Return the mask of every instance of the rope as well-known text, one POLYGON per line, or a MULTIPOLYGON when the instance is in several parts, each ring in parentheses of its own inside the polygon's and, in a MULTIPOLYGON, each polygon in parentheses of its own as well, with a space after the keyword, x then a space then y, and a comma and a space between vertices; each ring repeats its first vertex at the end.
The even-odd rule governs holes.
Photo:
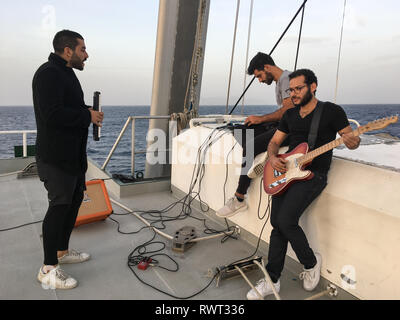
POLYGON ((281 300, 281 298, 276 289, 273 282, 272 281, 268 273, 265 268, 265 266, 260 264, 257 260, 254 260, 254 263, 259 266, 259 267, 264 274, 265 276, 266 281, 269 283, 274 295, 276 299, 277 300, 281 300))
POLYGON ((238 266, 234 266, 235 268, 241 275, 249 285, 255 292, 259 298, 259 300, 264 300, 263 296, 260 293, 250 281, 246 275, 244 273, 238 266))
MULTIPOLYGON (((293 23, 302 9, 305 5, 308 0, 304 0, 303 4, 302 4, 293 18, 283 33, 280 37, 275 45, 269 54, 269 55, 273 55, 272 54, 284 36, 287 32, 290 27, 293 23)), ((254 76, 247 87, 238 100, 235 105, 230 112, 229 115, 231 115, 249 88, 256 78, 255 76, 254 76)))
MULTIPOLYGON (((250 9, 249 25, 248 30, 248 37, 247 42, 246 59, 244 76, 244 83, 243 90, 245 90, 247 81, 247 71, 248 59, 250 42, 251 30, 252 20, 253 12, 253 8, 254 0, 251 0, 250 9)), ((244 113, 244 104, 245 100, 243 96, 242 102, 242 106, 241 115, 245 114, 244 113)))
POLYGON ((174 113, 170 115, 170 120, 172 121, 176 121, 177 123, 177 134, 179 134, 182 130, 186 128, 189 122, 193 115, 193 109, 192 111, 184 113, 174 113))
POLYGON ((299 52, 301 38, 303 25, 304 16, 305 8, 305 4, 303 7, 301 21, 299 33, 297 49, 295 62, 294 71, 298 70, 297 69, 297 65, 299 52))
POLYGON ((344 25, 345 18, 346 6, 347 0, 344 0, 344 6, 342 23, 341 30, 340 42, 338 56, 337 72, 336 77, 336 83, 334 99, 334 103, 336 103, 338 87, 339 77, 339 73, 341 54, 342 44, 344 25))
MULTIPOLYGON (((196 33, 194 46, 188 80, 185 98, 184 103, 184 112, 189 112, 195 105, 196 97, 195 88, 198 83, 199 61, 203 56, 203 48, 200 46, 202 38, 203 30, 203 23, 204 17, 206 10, 207 4, 206 0, 201 0, 199 4, 198 18, 196 28, 196 33), (187 108, 187 102, 189 94, 189 87, 190 89, 190 109, 187 108)), ((197 110, 194 111, 197 117, 197 110)))
POLYGON ((228 84, 227 96, 226 107, 226 114, 228 113, 228 109, 230 92, 231 81, 233 65, 234 55, 236 39, 237 29, 238 20, 240 4, 240 0, 237 0, 237 5, 235 22, 234 33, 232 50, 231 59, 230 70, 228 84))
POLYGON ((23 170, 19 170, 21 171, 17 171, 4 174, 0 174, 0 178, 3 177, 9 176, 12 175, 18 174, 23 172, 23 170))

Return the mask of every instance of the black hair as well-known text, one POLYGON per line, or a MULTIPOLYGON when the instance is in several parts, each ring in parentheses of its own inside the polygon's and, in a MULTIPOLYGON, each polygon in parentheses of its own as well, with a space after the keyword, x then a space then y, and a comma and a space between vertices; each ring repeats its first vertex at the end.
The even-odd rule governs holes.
POLYGON ((64 48, 67 47, 75 51, 75 49, 78 44, 78 39, 84 40, 84 38, 78 33, 73 31, 67 30, 63 30, 58 32, 55 36, 53 40, 53 45, 55 52, 56 53, 60 53, 60 54, 64 52, 64 48))
POLYGON ((267 54, 260 52, 258 52, 253 58, 250 62, 247 72, 249 75, 253 75, 255 69, 260 70, 260 71, 264 70, 264 65, 268 65, 275 66, 275 63, 271 56, 267 54))
POLYGON ((318 81, 316 76, 314 72, 308 69, 298 69, 290 74, 289 76, 289 80, 293 80, 292 79, 300 76, 304 76, 305 80, 305 82, 309 87, 312 83, 316 83, 318 86, 318 81))

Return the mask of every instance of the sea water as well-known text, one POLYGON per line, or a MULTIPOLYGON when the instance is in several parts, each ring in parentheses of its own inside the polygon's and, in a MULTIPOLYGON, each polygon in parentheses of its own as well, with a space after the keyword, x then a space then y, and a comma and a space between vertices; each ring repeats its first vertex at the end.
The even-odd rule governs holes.
MULTIPOLYGON (((106 106, 103 107, 104 117, 103 127, 101 131, 101 137, 100 141, 94 141, 92 137, 92 127, 89 128, 89 135, 87 152, 89 157, 95 161, 100 167, 106 159, 108 154, 129 116, 138 116, 149 115, 150 111, 150 106, 106 106)), ((14 106, 10 107, 0 107, 0 131, 19 130, 36 130, 36 126, 33 107, 21 107, 14 106)), ((342 105, 346 112, 349 118, 357 120, 362 125, 371 121, 400 113, 400 105, 342 105)), ((131 150, 131 126, 129 126, 107 167, 107 172, 114 173, 130 174, 131 150)), ((14 134, 12 135, 0 135, 0 159, 9 158, 14 158, 14 146, 18 145, 22 145, 22 134, 14 134)), ((146 150, 146 137, 149 120, 136 120, 135 138, 136 142, 136 150, 146 150)), ((254 114, 259 115, 269 113, 275 111, 277 106, 245 106, 244 111, 244 115, 249 115, 254 114)), ((199 115, 216 114, 225 114, 225 106, 201 106, 199 109, 199 115)), ((386 133, 395 137, 400 138, 400 122, 388 126, 382 130, 369 133, 369 134, 386 133)), ((138 154, 135 158, 135 171, 143 171, 145 167, 145 154, 138 154)), ((35 145, 36 134, 28 134, 28 145, 35 145)), ((241 106, 238 107, 234 114, 240 114, 241 106)))

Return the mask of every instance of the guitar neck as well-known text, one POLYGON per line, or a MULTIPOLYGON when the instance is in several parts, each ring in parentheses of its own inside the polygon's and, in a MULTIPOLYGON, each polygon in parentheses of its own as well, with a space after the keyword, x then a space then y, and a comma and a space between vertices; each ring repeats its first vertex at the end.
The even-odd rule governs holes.
MULTIPOLYGON (((326 152, 331 150, 340 145, 344 143, 343 137, 341 137, 314 150, 297 159, 299 160, 296 162, 301 166, 310 163, 313 159, 326 152)), ((390 124, 398 122, 398 115, 382 119, 378 119, 363 126, 361 126, 354 130, 352 132, 354 136, 358 136, 366 132, 382 129, 386 127, 390 124)))
MULTIPOLYGON (((315 158, 322 154, 327 152, 335 148, 344 143, 344 141, 342 137, 339 138, 328 143, 306 154, 298 159, 298 163, 302 165, 306 164, 310 162, 315 158)), ((356 129, 351 132, 355 135, 353 136, 358 136, 363 133, 368 131, 370 130, 363 130, 363 127, 360 127, 356 129)))

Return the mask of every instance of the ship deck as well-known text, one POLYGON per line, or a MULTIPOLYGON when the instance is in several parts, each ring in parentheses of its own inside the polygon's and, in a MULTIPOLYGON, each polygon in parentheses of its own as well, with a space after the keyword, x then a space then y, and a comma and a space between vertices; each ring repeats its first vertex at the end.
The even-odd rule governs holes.
MULTIPOLYGON (((125 235, 117 232, 117 223, 109 219, 74 228, 69 247, 91 253, 92 259, 84 263, 72 265, 64 265, 63 269, 76 278, 79 283, 77 288, 70 290, 59 290, 43 289, 36 279, 37 274, 43 260, 41 222, 13 230, 0 232, 0 275, 0 299, 37 300, 84 300, 88 299, 155 300, 169 300, 174 298, 157 291, 138 280, 127 265, 128 256, 134 248, 150 240, 155 233, 148 228, 136 234, 125 235)), ((144 271, 135 269, 136 274, 144 281, 174 296, 184 298, 202 290, 210 283, 211 278, 207 276, 208 271, 246 257, 252 254, 255 248, 243 239, 229 239, 222 243, 220 237, 199 242, 183 254, 172 252, 170 241, 158 235, 154 240, 164 242, 166 247, 162 252, 174 259, 179 266, 178 272, 170 272, 158 267, 152 267, 144 271)), ((0 230, 36 221, 42 220, 48 207, 45 189, 37 177, 19 179, 14 175, 0 177, 0 200, 4 209, 0 211, 0 230)), ((286 265, 281 280, 281 288, 280 295, 283 300, 301 300, 325 290, 328 283, 322 278, 319 285, 313 292, 305 292, 298 277, 300 266, 287 257, 286 265)), ((190 299, 213 300, 244 300, 250 287, 241 276, 222 281, 217 288, 213 281, 204 291, 190 299)), ((133 210, 161 209, 177 201, 170 191, 164 191, 127 197, 117 200, 133 210)), ((203 236, 204 222, 189 217, 183 220, 167 223, 164 232, 170 235, 183 226, 188 225, 195 227, 199 237, 203 236)), ((132 214, 122 216, 112 215, 111 217, 120 222, 120 227, 123 232, 132 232, 141 228, 145 225, 132 214)), ((206 216, 198 210, 193 209, 193 216, 207 219, 207 227, 222 231, 227 226, 210 214, 206 216)), ((355 299, 350 295, 339 289, 339 297, 322 296, 318 299, 355 299)), ((264 275, 259 269, 247 274, 253 284, 264 275)), ((159 257, 160 266, 173 269, 175 264, 166 257, 159 257)), ((257 254, 267 260, 267 252, 264 245, 257 254)), ((177 204, 168 215, 178 215, 181 209, 177 204)), ((114 214, 122 214, 127 212, 117 206, 113 206, 114 214)), ((161 245, 155 245, 147 250, 157 249, 161 245)), ((266 300, 274 300, 275 296, 271 295, 266 300)))

